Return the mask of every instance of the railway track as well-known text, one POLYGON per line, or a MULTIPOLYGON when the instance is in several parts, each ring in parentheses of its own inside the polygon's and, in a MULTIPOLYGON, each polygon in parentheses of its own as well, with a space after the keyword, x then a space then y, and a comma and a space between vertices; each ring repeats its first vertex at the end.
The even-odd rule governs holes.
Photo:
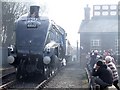
POLYGON ((7 89, 17 81, 15 80, 11 81, 10 81, 5 84, 4 84, 0 86, 0 90, 6 90, 7 89))
POLYGON ((16 73, 14 72, 10 73, 4 75, 0 77, 1 83, 0 90, 4 90, 5 89, 15 82, 15 77, 16 73))
POLYGON ((14 72, 4 75, 1 77, 0 78, 2 80, 1 85, 5 84, 6 83, 15 79, 15 77, 16 73, 14 72))
MULTIPOLYGON (((24 82, 20 81, 22 82, 16 80, 16 79, 10 81, 5 83, 4 84, 0 86, 0 90, 13 89, 33 89, 38 90, 44 88, 47 83, 52 80, 52 77, 53 79, 55 75, 56 76, 58 72, 59 71, 56 72, 50 77, 46 80, 42 80, 38 79, 33 81, 29 81, 29 80, 24 82)), ((3 78, 7 78, 7 76, 6 76, 3 78)), ((62 69, 63 69, 63 68, 62 67, 62 69)))
POLYGON ((28 82, 20 82, 16 80, 13 80, 6 83, 0 86, 0 90, 13 89, 33 89, 38 90, 44 88, 44 87, 55 75, 51 77, 50 76, 47 80, 36 82, 30 82, 32 81, 28 82))
POLYGON ((0 79, 1 80, 0 85, 0 90, 3 89, 7 88, 6 87, 4 87, 9 85, 14 81, 16 73, 15 74, 16 71, 14 67, 9 67, 11 68, 1 68, 0 71, 1 74, 0 79))

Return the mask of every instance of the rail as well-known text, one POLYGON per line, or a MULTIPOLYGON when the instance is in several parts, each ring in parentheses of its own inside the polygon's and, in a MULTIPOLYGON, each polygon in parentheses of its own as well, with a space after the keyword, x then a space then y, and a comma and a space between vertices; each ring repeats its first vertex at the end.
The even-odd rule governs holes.
MULTIPOLYGON (((57 73, 63 69, 64 69, 64 67, 60 67, 62 68, 51 75, 53 76, 51 76, 46 80, 38 82, 37 81, 35 82, 23 82, 25 81, 21 82, 20 82, 15 79, 5 83, 4 84, 0 86, 0 90, 3 90, 12 89, 10 90, 15 89, 28 89, 39 90, 45 88, 46 84, 50 82, 57 74, 57 73)), ((3 78, 7 78, 7 76, 6 76, 3 78)))

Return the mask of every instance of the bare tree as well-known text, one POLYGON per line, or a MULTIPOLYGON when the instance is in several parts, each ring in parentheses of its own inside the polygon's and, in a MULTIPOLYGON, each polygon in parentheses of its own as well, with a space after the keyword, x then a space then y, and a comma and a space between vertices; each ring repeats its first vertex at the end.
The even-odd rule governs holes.
POLYGON ((14 23, 17 18, 23 14, 27 12, 27 10, 24 3, 14 2, 2 2, 2 26, 1 39, 3 47, 5 45, 7 45, 14 42, 14 23))
MULTIPOLYGON (((15 40, 14 24, 14 23, 16 19, 17 19, 22 15, 28 12, 30 5, 32 5, 32 3, 30 2, 2 2, 2 31, 0 32, 1 36, 0 34, 2 45, 4 46, 8 46, 9 44, 13 44, 15 40)), ((42 15, 46 9, 46 5, 41 5, 41 7, 40 5, 41 9, 40 11, 42 15)))

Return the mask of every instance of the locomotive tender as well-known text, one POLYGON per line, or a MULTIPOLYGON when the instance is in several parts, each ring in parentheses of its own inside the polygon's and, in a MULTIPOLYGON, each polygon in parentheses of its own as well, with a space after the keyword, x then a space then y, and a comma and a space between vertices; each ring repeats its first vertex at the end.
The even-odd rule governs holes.
POLYGON ((66 46, 66 35, 65 30, 61 27, 55 24, 55 22, 44 16, 40 16, 39 11, 39 6, 31 6, 30 9, 30 13, 22 16, 15 22, 15 25, 16 39, 14 52, 14 54, 12 50, 12 54, 8 57, 8 62, 12 65, 16 67, 17 73, 17 79, 25 78, 36 75, 41 75, 45 77, 45 79, 50 76, 57 70, 61 67, 61 61, 65 58, 66 46))

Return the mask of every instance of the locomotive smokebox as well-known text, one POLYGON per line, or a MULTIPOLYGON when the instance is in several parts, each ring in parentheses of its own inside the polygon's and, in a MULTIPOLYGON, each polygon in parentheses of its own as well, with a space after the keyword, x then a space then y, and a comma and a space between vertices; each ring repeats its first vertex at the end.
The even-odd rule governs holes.
POLYGON ((38 18, 39 16, 39 8, 41 7, 37 6, 30 6, 30 17, 38 18))

